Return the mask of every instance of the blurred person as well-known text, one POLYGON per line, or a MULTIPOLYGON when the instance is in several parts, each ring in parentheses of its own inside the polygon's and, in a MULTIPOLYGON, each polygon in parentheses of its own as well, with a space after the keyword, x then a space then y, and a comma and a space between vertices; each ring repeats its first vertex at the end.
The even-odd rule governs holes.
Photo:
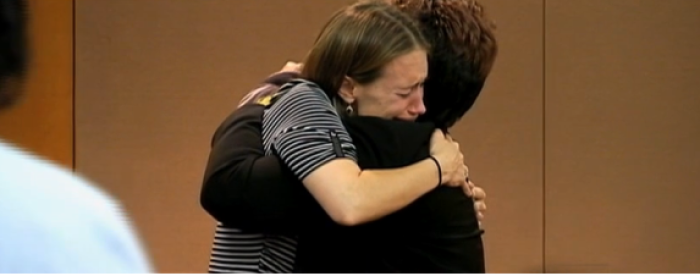
MULTIPOLYGON (((120 205, 103 191, 56 164, 0 139, 0 273, 151 273, 151 264, 120 205)), ((28 69, 27 20, 28 12, 27 3, 22 0, 1 0, 0 5, 0 108, 9 108, 22 93, 22 82, 28 69)))

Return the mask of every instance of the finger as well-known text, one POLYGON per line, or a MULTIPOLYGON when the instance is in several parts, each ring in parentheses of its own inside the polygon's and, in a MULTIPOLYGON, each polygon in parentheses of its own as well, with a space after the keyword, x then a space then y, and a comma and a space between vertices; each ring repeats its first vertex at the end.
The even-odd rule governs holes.
POLYGON ((466 181, 467 184, 469 191, 470 189, 471 197, 474 197, 475 193, 474 195, 475 190, 474 189, 476 186, 470 181, 468 177, 467 176, 466 181))
POLYGON ((469 184, 469 187, 473 189, 477 187, 469 178, 466 179, 468 186, 469 184))
POLYGON ((464 182, 466 183, 462 186, 465 194, 470 197, 473 197, 473 191, 471 186, 470 186, 468 182, 464 182))
POLYGON ((461 179, 458 178, 454 181, 450 182, 448 186, 453 187, 465 187, 467 182, 461 179))
POLYGON ((483 200, 486 198, 486 194, 485 192, 482 188, 475 186, 471 188, 473 189, 472 190, 473 196, 475 200, 483 200))
POLYGON ((287 61, 283 67, 281 71, 296 71, 299 69, 300 65, 301 64, 293 61, 287 61))
POLYGON ((484 201, 477 201, 474 203, 475 209, 479 212, 485 212, 487 209, 486 205, 484 201))
POLYGON ((441 130, 437 129, 434 132, 432 137, 431 138, 432 140, 439 139, 445 139, 445 135, 444 134, 441 130))

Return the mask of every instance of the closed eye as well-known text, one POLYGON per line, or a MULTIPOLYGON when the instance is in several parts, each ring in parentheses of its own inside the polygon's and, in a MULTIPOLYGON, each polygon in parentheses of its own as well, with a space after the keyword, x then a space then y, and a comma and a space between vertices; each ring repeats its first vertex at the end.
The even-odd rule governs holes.
POLYGON ((419 82, 421 83, 418 83, 409 87, 401 89, 403 91, 408 91, 406 92, 402 92, 396 94, 402 98, 406 98, 408 97, 415 91, 419 88, 423 88, 424 84, 424 82, 419 82))
POLYGON ((413 91, 411 91, 407 93, 397 93, 395 94, 402 98, 407 98, 411 95, 413 91))

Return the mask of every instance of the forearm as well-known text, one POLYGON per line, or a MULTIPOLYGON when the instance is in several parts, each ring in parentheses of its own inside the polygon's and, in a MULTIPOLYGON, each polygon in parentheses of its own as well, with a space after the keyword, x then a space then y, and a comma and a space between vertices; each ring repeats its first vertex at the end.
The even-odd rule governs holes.
POLYGON ((293 199, 291 195, 280 198, 285 193, 277 193, 273 191, 284 191, 291 186, 288 182, 290 177, 285 178, 283 166, 276 157, 264 155, 261 130, 262 106, 255 106, 260 100, 275 93, 281 85, 298 76, 296 72, 278 72, 267 77, 258 88, 248 93, 240 103, 238 110, 233 112, 222 124, 214 135, 211 152, 205 173, 204 181, 200 196, 200 204, 212 216, 219 221, 236 227, 272 229, 286 224, 279 218, 287 218, 297 204, 287 204, 286 199, 293 199), (280 209, 289 212, 281 215, 280 209))
POLYGON ((323 93, 315 84, 300 81, 288 87, 267 111, 267 127, 273 142, 271 146, 279 157, 304 184, 330 217, 340 224, 354 225, 384 216, 406 206, 419 197, 437 186, 439 182, 439 170, 434 161, 427 159, 404 169, 384 170, 377 170, 362 172, 356 162, 357 156, 355 147, 350 136, 323 93))
POLYGON ((435 162, 430 159, 427 159, 403 168, 391 169, 363 170, 359 177, 357 188, 352 195, 355 199, 357 203, 356 210, 359 216, 360 223, 374 220, 392 213, 405 207, 423 195, 436 188, 439 184, 439 176, 437 167, 435 162))
POLYGON ((438 186, 439 178, 437 166, 430 158, 406 167, 395 169, 369 170, 360 171, 356 164, 350 160, 334 160, 321 167, 311 174, 304 181, 306 186, 325 210, 337 223, 350 226, 372 221, 390 214, 407 206, 421 196, 438 186))

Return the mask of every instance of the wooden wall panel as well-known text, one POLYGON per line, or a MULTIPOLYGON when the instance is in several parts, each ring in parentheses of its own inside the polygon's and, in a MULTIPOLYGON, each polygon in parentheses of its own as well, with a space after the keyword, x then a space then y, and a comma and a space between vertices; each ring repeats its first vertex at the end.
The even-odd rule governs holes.
POLYGON ((25 148, 37 154, 69 167, 73 167, 73 0, 28 0, 30 21, 29 34, 32 58, 21 100, 12 109, 0 111, 0 137, 25 148))
POLYGON ((700 92, 700 50, 700 2, 681 0, 658 1, 652 0, 593 0, 589 1, 546 1, 545 56, 546 121, 545 125, 546 265, 548 272, 700 272, 700 222, 698 218, 700 186, 700 92))
MULTIPOLYGON (((698 132, 700 98, 693 88, 697 86, 698 63, 698 4, 692 1, 674 0, 659 4, 652 0, 627 0, 578 2, 533 0, 523 1, 482 0, 498 23, 501 54, 481 100, 454 132, 466 151, 474 180, 489 192, 489 212, 485 226, 489 272, 540 272, 545 265, 548 272, 696 272, 700 270, 692 261, 699 255, 700 246, 694 239, 700 227, 691 212, 699 207, 692 196, 697 193, 698 132)), ((161 272, 204 272, 213 223, 198 206, 197 197, 210 134, 239 98, 263 76, 276 69, 287 59, 301 59, 327 15, 348 1, 267 1, 264 6, 255 2, 211 1, 202 4, 184 0, 143 2, 94 0, 77 2, 77 169, 105 186, 125 202, 141 230, 161 272)))
POLYGON ((543 54, 542 50, 543 0, 519 0, 508 1, 480 0, 498 25, 497 39, 500 46, 500 52, 492 74, 475 106, 457 126, 454 133, 465 153, 465 157, 470 167, 470 179, 486 189, 488 210, 484 224, 486 232, 485 237, 488 272, 509 273, 543 272, 543 197, 542 193, 543 107, 543 54))
POLYGON ((324 23, 336 9, 348 2, 323 0, 303 1, 270 0, 262 1, 242 1, 220 0, 206 1, 172 0, 147 1, 133 0, 79 0, 76 9, 76 146, 77 170, 98 182, 122 200, 138 226, 160 272, 206 272, 213 233, 214 221, 199 207, 199 192, 211 137, 216 127, 233 109, 241 97, 269 74, 279 69, 287 59, 301 59, 324 23))
MULTIPOLYGON (((143 234, 160 272, 203 272, 206 268, 214 222, 198 206, 198 195, 210 137, 217 124, 232 110, 237 100, 263 77, 277 69, 288 59, 301 59, 320 28, 333 11, 350 1, 298 1, 269 0, 264 2, 244 1, 135 1, 82 0, 77 2, 76 158, 78 171, 98 181, 125 203, 143 234)), ((542 272, 542 125, 542 0, 501 2, 488 0, 484 3, 498 23, 501 54, 485 92, 476 107, 454 131, 466 150, 473 178, 489 192, 489 220, 485 223, 489 272, 542 272)))

